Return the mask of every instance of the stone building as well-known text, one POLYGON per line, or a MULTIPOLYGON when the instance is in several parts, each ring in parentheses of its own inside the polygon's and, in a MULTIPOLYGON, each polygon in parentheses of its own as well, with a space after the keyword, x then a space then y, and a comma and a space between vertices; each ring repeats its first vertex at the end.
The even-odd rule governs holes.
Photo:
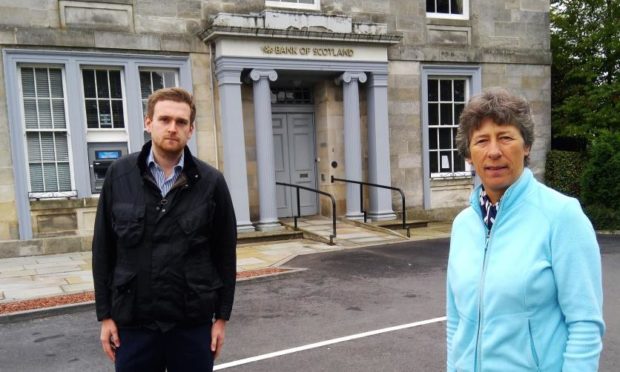
MULTIPOLYGON (((406 193, 408 217, 449 218, 464 207, 474 181, 466 162, 457 154, 453 140, 460 110, 470 96, 489 86, 503 86, 526 97, 532 103, 537 136, 531 155, 531 169, 541 178, 550 141, 550 80, 549 1, 532 0, 246 0, 80 0, 2 1, 0 16, 0 236, 4 249, 0 256, 56 251, 59 241, 63 246, 88 247, 100 185, 108 163, 120 155, 139 150, 148 137, 143 128, 143 108, 147 96, 158 87, 181 86, 193 92, 197 100, 197 131, 189 146, 195 154, 223 171, 231 188, 240 231, 267 230, 278 226, 278 219, 295 214, 296 195, 291 188, 275 185, 275 181, 302 185, 334 194, 339 215, 357 219, 361 215, 359 186, 331 181, 331 176, 399 187, 406 193)), ((390 219, 401 213, 400 195, 371 187, 362 196, 371 219, 390 219)), ((331 206, 313 193, 301 193, 301 214, 327 214, 331 206)))

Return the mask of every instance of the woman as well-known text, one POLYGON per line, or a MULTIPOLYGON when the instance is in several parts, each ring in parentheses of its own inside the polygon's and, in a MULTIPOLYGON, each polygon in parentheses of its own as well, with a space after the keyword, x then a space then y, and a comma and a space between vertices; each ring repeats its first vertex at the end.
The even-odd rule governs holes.
POLYGON ((594 231, 577 200, 563 195, 539 183, 526 166, 534 137, 533 125, 527 101, 497 88, 472 98, 462 112, 456 141, 459 151, 475 169, 482 183, 472 193, 469 207, 459 214, 453 224, 447 279, 447 354, 449 371, 571 371, 585 372, 597 370, 604 329, 602 314, 602 287, 600 254, 594 231))

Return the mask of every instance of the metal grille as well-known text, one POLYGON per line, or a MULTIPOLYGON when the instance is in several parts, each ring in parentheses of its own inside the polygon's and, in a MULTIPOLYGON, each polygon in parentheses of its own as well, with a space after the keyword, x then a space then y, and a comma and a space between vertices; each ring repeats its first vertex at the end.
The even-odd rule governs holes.
POLYGON ((312 104, 314 103, 312 94, 310 88, 271 88, 271 100, 272 104, 312 104))

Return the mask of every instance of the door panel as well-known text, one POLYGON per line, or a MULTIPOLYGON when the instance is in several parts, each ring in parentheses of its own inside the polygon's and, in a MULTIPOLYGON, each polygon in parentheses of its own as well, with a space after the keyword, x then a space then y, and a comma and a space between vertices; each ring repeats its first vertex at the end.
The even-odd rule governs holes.
MULTIPOLYGON (((313 114, 273 114, 274 151, 276 167, 276 179, 280 182, 290 183, 312 188, 316 188, 315 146, 313 114)), ((296 191, 291 187, 277 186, 277 196, 278 217, 289 217, 297 214, 296 191)), ((312 215, 317 213, 317 204, 318 194, 300 189, 300 203, 301 215, 312 215)))
MULTIPOLYGON (((316 183, 314 155, 314 139, 313 116, 310 114, 289 114, 287 118, 289 134, 289 156, 291 167, 290 173, 292 183, 303 186, 312 188, 316 188, 316 183)), ((317 194, 309 191, 301 190, 300 195, 301 215, 312 215, 317 213, 317 194)), ((296 195, 293 195, 292 201, 296 209, 296 195)))
MULTIPOLYGON (((272 114, 274 157, 276 178, 276 182, 281 182, 290 183, 289 166, 288 144, 287 125, 286 114, 272 114)), ((293 206, 291 206, 291 187, 276 186, 276 198, 278 217, 284 217, 291 216, 293 212, 293 206)))

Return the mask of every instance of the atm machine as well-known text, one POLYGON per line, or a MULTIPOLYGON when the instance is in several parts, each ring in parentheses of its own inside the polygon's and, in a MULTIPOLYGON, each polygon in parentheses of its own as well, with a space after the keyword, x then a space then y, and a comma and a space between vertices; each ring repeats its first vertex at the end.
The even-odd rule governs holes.
POLYGON ((106 173, 109 167, 114 161, 127 154, 127 144, 123 142, 97 142, 95 143, 87 143, 89 164, 90 170, 91 193, 100 193, 102 188, 106 173))

